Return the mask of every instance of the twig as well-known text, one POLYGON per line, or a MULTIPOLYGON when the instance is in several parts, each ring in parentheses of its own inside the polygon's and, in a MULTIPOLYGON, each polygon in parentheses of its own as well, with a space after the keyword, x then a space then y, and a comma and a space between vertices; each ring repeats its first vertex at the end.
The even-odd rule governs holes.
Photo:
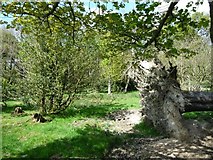
POLYGON ((72 29, 73 27, 72 33, 73 43, 75 43, 75 23, 76 19, 73 7, 72 6, 71 2, 68 2, 68 3, 70 7, 71 11, 73 18, 72 16, 73 22, 72 29))

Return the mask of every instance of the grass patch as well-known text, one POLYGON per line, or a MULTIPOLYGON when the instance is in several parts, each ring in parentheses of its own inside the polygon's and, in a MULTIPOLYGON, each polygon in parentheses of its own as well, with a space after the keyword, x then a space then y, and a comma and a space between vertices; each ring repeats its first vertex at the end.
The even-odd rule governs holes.
POLYGON ((14 101, 10 100, 12 101, 8 101, 7 100, 6 105, 5 107, 1 101, 0 104, 0 105, 4 106, 2 108, 2 112, 5 113, 10 113, 17 107, 22 107, 23 110, 34 110, 37 108, 30 106, 29 106, 25 104, 21 101, 14 101))
POLYGON ((192 119, 203 120, 207 120, 213 118, 213 111, 204 111, 200 112, 191 112, 183 113, 183 117, 187 119, 192 119))
POLYGON ((155 137, 160 136, 160 133, 153 127, 143 122, 140 123, 134 126, 134 129, 137 136, 144 137, 155 137))
POLYGON ((140 108, 139 100, 139 93, 137 92, 130 92, 125 94, 123 93, 117 93, 110 95, 109 95, 105 93, 93 93, 79 96, 77 100, 72 104, 72 106, 62 113, 58 114, 57 117, 66 118, 77 116, 82 118, 86 117, 91 118, 102 118, 111 112, 120 110, 125 109, 136 108, 140 108))
MULTIPOLYGON (((123 109, 140 108, 139 101, 140 100, 138 92, 131 92, 126 94, 118 93, 111 95, 95 93, 84 95, 80 95, 78 99, 65 111, 56 115, 51 115, 52 121, 47 123, 36 123, 32 122, 31 115, 36 112, 35 108, 23 104, 22 102, 12 101, 7 102, 7 107, 3 108, 2 113, 3 120, 2 118, 3 158, 13 159, 14 158, 21 158, 19 159, 28 158, 49 159, 50 157, 61 158, 73 158, 84 159, 82 158, 91 159, 101 159, 114 146, 122 144, 126 139, 134 137, 155 137, 160 135, 155 129, 142 122, 134 127, 135 133, 127 134, 119 134, 109 131, 110 124, 104 121, 104 117, 109 113, 123 109), (11 113, 17 105, 23 108, 25 112, 23 115, 17 116, 11 116, 11 113)), ((193 112, 191 113, 186 113, 183 115, 187 118, 213 118, 213 112, 193 112)))
POLYGON ((32 122, 31 117, 33 113, 37 112, 34 108, 24 105, 22 102, 12 101, 7 102, 7 107, 3 108, 2 113, 3 151, 3 158, 32 158, 47 159, 53 156, 57 157, 70 158, 78 157, 81 158, 89 158, 93 159, 96 158, 101 159, 112 146, 119 145, 124 140, 124 135, 117 135, 116 133, 112 133, 107 130, 107 124, 101 125, 99 119, 104 117, 108 113, 122 109, 138 107, 139 103, 138 91, 125 94, 112 94, 114 95, 100 94, 96 93, 80 96, 78 100, 64 112, 57 115, 51 115, 52 121, 47 123, 36 123, 32 122), (18 106, 22 107, 25 112, 23 115, 17 116, 11 116, 11 112, 18 106), (85 125, 74 126, 75 122, 79 122, 83 120, 91 121, 92 122, 85 125), (129 96, 129 100, 127 100, 129 96))

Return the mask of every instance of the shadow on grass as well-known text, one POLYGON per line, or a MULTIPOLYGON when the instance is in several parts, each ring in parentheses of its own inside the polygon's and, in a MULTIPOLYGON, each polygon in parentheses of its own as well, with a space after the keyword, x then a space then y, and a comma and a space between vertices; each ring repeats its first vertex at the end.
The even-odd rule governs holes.
POLYGON ((114 111, 115 111, 127 108, 127 106, 118 104, 96 104, 98 105, 78 106, 72 106, 68 108, 68 109, 63 112, 56 115, 51 115, 53 119, 54 118, 62 118, 77 117, 95 118, 102 118, 106 116, 108 114, 114 111))
POLYGON ((120 135, 113 134, 107 131, 104 131, 98 128, 91 126, 86 126, 85 128, 77 130, 78 136, 72 137, 67 137, 60 139, 58 139, 54 141, 38 147, 22 152, 18 157, 33 158, 43 159, 52 158, 56 158, 77 159, 100 159, 104 157, 108 150, 112 149, 111 148, 121 144, 122 143, 124 138, 120 135))
POLYGON ((20 107, 25 111, 29 110, 29 111, 37 109, 33 106, 24 104, 23 102, 19 101, 9 101, 5 103, 7 104, 7 106, 3 106, 2 108, 2 112, 5 113, 10 113, 14 111, 16 107, 20 107))
POLYGON ((213 119, 213 111, 204 111, 200 112, 199 111, 195 112, 189 112, 183 113, 183 117, 186 119, 193 119, 202 120, 206 120, 213 119))

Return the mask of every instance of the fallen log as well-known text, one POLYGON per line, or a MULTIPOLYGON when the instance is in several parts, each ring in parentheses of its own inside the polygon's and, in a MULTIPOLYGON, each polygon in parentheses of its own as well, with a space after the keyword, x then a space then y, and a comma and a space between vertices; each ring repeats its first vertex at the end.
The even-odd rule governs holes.
POLYGON ((213 92, 196 91, 183 91, 183 95, 185 99, 185 110, 181 112, 185 112, 202 111, 213 111, 213 92))
POLYGON ((201 111, 213 111, 213 104, 186 104, 184 112, 188 112, 201 111))
POLYGON ((206 102, 210 103, 213 103, 213 92, 203 91, 183 91, 183 94, 185 98, 193 102, 203 102, 208 103, 206 102))

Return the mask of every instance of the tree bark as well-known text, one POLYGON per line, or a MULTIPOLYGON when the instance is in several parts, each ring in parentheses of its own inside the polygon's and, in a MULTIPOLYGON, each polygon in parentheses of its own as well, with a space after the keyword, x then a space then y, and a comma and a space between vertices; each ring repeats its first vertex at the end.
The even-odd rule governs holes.
POLYGON ((187 104, 186 103, 185 108, 183 112, 183 113, 188 112, 203 111, 213 111, 213 104, 204 104, 194 103, 190 103, 192 104, 187 104))
POLYGON ((213 91, 213 1, 209 1, 210 13, 211 24, 210 25, 210 32, 211 46, 211 91, 213 91))
POLYGON ((186 112, 201 111, 213 111, 213 92, 209 92, 193 91, 195 92, 189 91, 183 91, 183 95, 185 99, 185 104, 184 111, 182 112, 186 112))

